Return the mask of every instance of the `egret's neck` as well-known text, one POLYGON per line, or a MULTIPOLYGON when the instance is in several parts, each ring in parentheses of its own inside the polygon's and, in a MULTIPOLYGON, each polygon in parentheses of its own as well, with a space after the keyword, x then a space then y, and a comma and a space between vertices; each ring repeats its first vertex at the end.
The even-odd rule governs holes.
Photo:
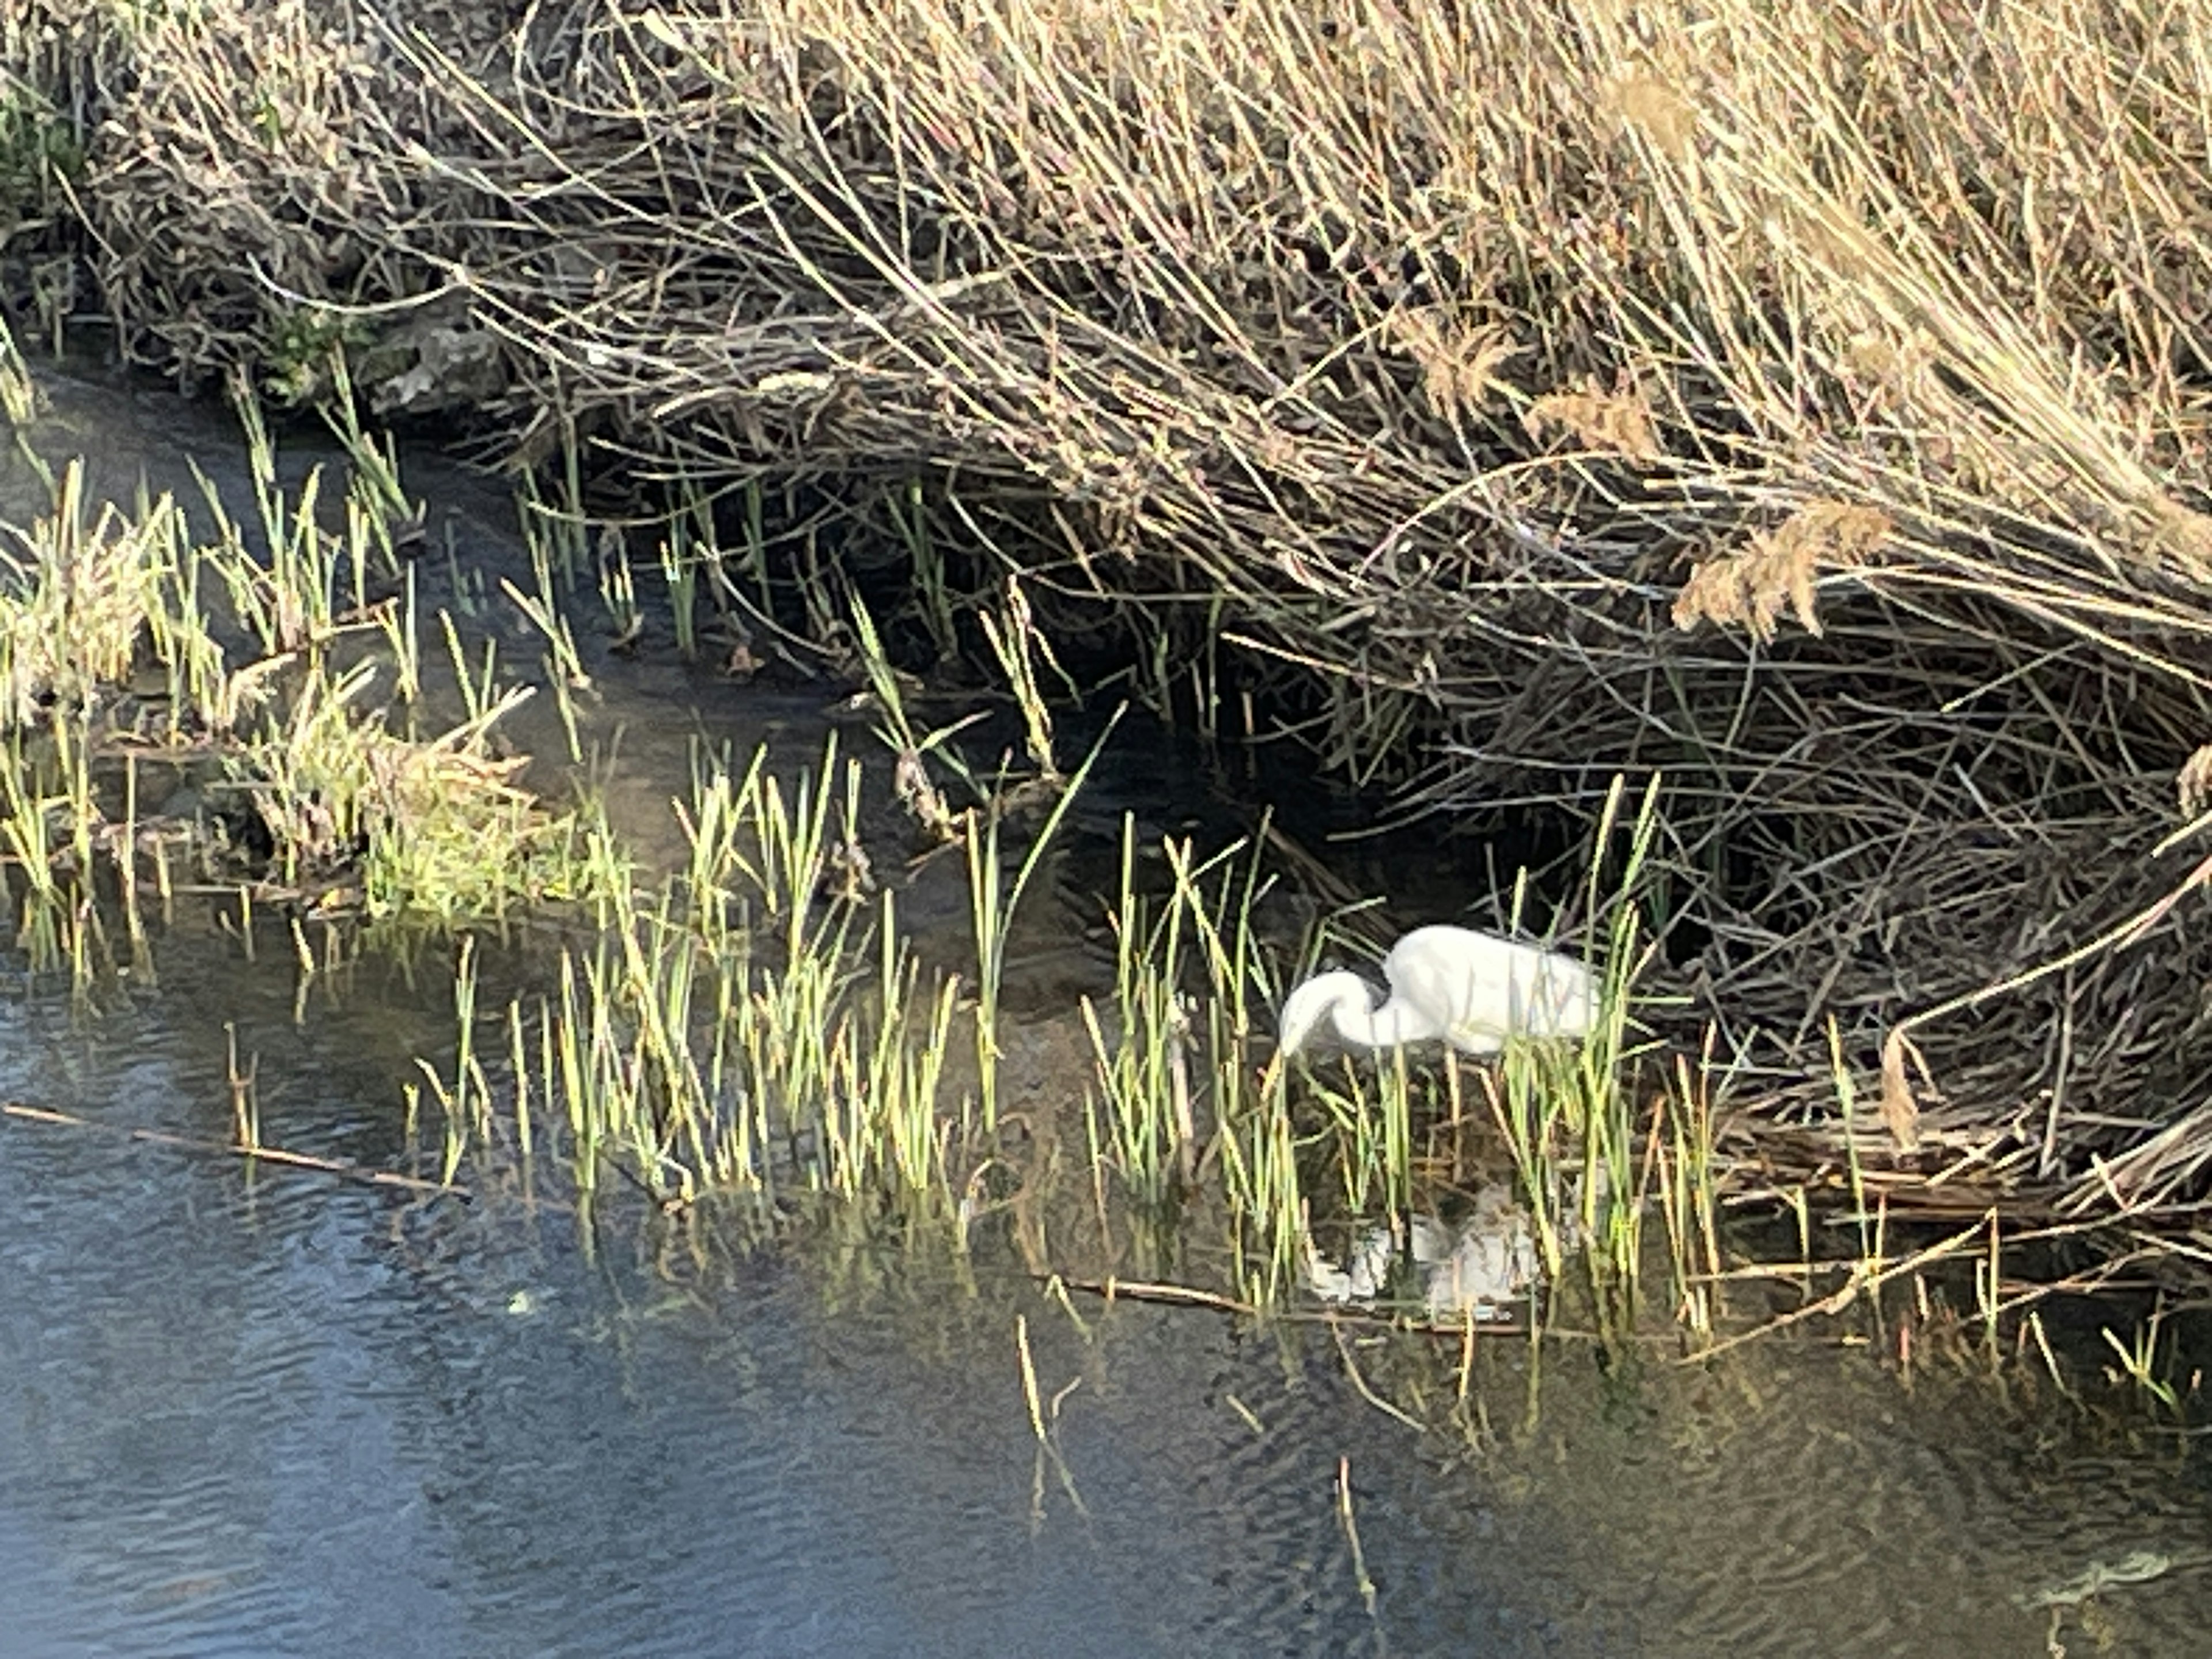
POLYGON ((1341 996, 1334 1007, 1334 1022, 1344 1041, 1371 1048, 1387 1048, 1443 1036, 1444 1029, 1397 997, 1376 1006, 1372 989, 1360 981, 1358 994, 1341 996))

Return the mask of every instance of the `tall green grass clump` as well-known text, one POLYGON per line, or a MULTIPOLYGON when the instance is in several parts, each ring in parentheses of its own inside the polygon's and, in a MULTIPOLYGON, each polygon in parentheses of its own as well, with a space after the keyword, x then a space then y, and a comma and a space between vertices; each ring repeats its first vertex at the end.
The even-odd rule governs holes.
POLYGON ((1091 1155, 1097 1171, 1114 1175, 1128 1199, 1146 1212, 1162 1212, 1194 1188, 1200 1153, 1201 1106, 1217 1124, 1237 1121, 1250 1110, 1254 1015, 1264 999, 1264 975, 1252 912, 1267 889, 1259 860, 1242 842, 1200 860, 1188 842, 1167 841, 1161 849, 1174 884, 1164 898, 1148 900, 1138 892, 1135 825, 1124 819, 1120 894, 1111 917, 1115 951, 1114 993, 1103 1009, 1086 997, 1080 1006, 1096 1070, 1085 1104, 1091 1155))
MULTIPOLYGON (((1632 1038, 1629 1024, 1634 988, 1652 949, 1640 904, 1641 878, 1658 824, 1659 785, 1649 786, 1627 832, 1628 847, 1608 884, 1607 858, 1626 798, 1625 783, 1617 778, 1601 817, 1583 897, 1595 932, 1602 921, 1596 1016, 1588 1036, 1572 1046, 1548 1041, 1510 1041, 1496 1073, 1484 1073, 1483 1087, 1510 1151, 1547 1271, 1556 1280, 1565 1265, 1570 1248, 1577 1245, 1601 1308, 1631 1318, 1644 1263, 1644 1226, 1656 1162, 1668 1134, 1698 1127, 1667 1119, 1650 1123, 1638 1109, 1636 1062, 1655 1052, 1656 1044, 1632 1038)), ((1710 1150, 1692 1147, 1675 1157, 1703 1164, 1710 1150)))
POLYGON ((80 916, 76 927, 98 926, 88 899, 96 854, 119 870, 134 938, 140 888, 171 891, 170 856, 191 859, 198 880, 312 898, 319 910, 453 924, 504 914, 520 904, 586 899, 603 879, 583 813, 552 811, 516 781, 523 762, 495 753, 492 729, 531 692, 465 663, 447 617, 463 720, 426 738, 415 732, 419 709, 386 688, 421 685, 411 584, 404 604, 389 592, 392 568, 378 526, 392 504, 391 480, 368 492, 349 482, 343 529, 325 529, 316 511, 324 475, 314 470, 295 491, 278 485, 274 445, 248 400, 243 403, 256 524, 252 536, 203 480, 214 530, 198 537, 171 497, 141 498, 132 510, 91 502, 81 460, 55 474, 48 507, 0 547, 0 732, 9 747, 6 845, 28 883, 33 909, 80 916), (148 745, 195 780, 203 802, 189 821, 139 822, 137 760, 148 745))
POLYGON ((545 1102, 581 1188, 590 1193, 612 1166, 668 1206, 688 1206, 712 1193, 882 1201, 919 1212, 951 1212, 945 1149, 964 1109, 943 1115, 943 1072, 958 1008, 957 981, 927 982, 898 926, 895 901, 847 879, 838 849, 856 841, 860 770, 830 739, 818 763, 788 783, 769 769, 765 750, 737 769, 726 756, 700 755, 690 800, 672 803, 690 843, 685 865, 654 887, 640 889, 627 863, 611 856, 597 942, 561 953, 557 991, 510 1011, 514 1098, 545 1102))

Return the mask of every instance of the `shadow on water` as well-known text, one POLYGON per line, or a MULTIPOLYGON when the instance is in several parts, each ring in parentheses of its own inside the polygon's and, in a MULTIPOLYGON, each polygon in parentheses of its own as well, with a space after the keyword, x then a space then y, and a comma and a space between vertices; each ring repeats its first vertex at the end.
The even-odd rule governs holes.
MULTIPOLYGON (((252 962, 203 914, 184 908, 156 947, 157 982, 103 988, 96 1009, 15 991, 0 1006, 0 1096, 77 1115, 92 1128, 0 1121, 0 1646, 7 1655, 1072 1654, 1861 1655, 2201 1654, 2212 1615, 2212 1502, 2191 1438, 2016 1401, 1968 1368, 1927 1370, 1911 1391, 1866 1352, 1777 1337, 1703 1367, 1601 1368, 1594 1349, 1485 1334, 1462 1402, 1453 1343, 1292 1319, 1262 1328, 1202 1310, 1053 1298, 987 1228, 965 1262, 933 1244, 774 1225, 772 1239, 712 1208, 672 1221, 622 1194, 583 1216, 552 1173, 504 1165, 469 1200, 423 1199, 121 1138, 129 1128, 220 1141, 229 1134, 229 1038, 256 1061, 263 1136, 271 1144, 384 1169, 411 1163, 399 1100, 416 1057, 452 1054, 449 962, 369 953, 301 995, 281 948, 252 962), (1365 1399, 1370 1388, 1459 1431, 1419 1435, 1365 1399)), ((823 690, 771 691, 599 645, 587 725, 620 828, 648 861, 677 848, 665 804, 684 787, 695 742, 789 744, 794 763, 817 757, 831 721, 823 690)), ((1017 956, 1035 1005, 1062 1008, 1103 969, 1088 929, 1126 811, 1226 840, 1249 816, 1199 768, 1178 781, 1156 744, 1101 780, 1017 956)), ((127 495, 139 471, 189 497, 178 434, 220 458, 231 441, 155 395, 58 385, 56 421, 127 495)), ((478 568, 519 557, 504 496, 453 469, 410 464, 410 483, 441 502, 478 568)), ((1039 1028, 1009 1060, 1030 1095, 1073 1094, 1085 1063, 1065 1028, 1039 1028)), ((922 866, 908 913, 960 957, 965 899, 922 866)), ((528 635, 490 606, 477 620, 528 662, 528 635)), ((526 751, 564 750, 548 728, 514 734, 526 751)), ((0 477, 0 517, 25 511, 17 481, 0 477)), ((526 950, 487 969, 526 982, 526 950)))

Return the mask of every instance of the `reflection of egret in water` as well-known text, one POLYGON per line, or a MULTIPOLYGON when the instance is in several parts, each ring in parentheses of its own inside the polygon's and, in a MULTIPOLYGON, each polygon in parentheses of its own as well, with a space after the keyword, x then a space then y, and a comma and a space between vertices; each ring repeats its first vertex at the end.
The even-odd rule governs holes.
POLYGON ((1297 986, 1285 1000, 1279 1024, 1279 1051, 1287 1055, 1302 1046, 1326 1014, 1345 1042, 1374 1049, 1440 1038, 1465 1053, 1497 1053, 1509 1036, 1580 1037, 1589 1034, 1596 1005, 1589 971, 1580 963, 1565 956, 1462 927, 1431 925, 1409 933, 1392 948, 1382 966, 1391 995, 1378 1006, 1371 986, 1351 971, 1326 972, 1297 986))
MULTIPOLYGON (((1504 1318, 1505 1306, 1536 1284, 1539 1272, 1535 1243, 1527 1217, 1504 1188, 1492 1186, 1476 1194, 1471 1213, 1455 1227, 1430 1215, 1410 1217, 1402 1239, 1413 1269, 1413 1295, 1434 1322, 1504 1318)), ((1400 1254, 1401 1235, 1379 1224, 1360 1231, 1341 1267, 1321 1256, 1308 1239, 1304 1268, 1307 1286, 1322 1300, 1334 1304, 1371 1303, 1385 1296, 1392 1265, 1400 1254)))

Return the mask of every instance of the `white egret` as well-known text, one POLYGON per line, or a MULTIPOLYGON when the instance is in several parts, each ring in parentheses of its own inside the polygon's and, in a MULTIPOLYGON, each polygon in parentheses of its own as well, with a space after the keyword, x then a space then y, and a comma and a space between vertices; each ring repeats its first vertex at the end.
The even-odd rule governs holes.
POLYGON ((1466 928, 1433 925, 1413 930, 1392 947, 1382 965, 1391 995, 1378 1006, 1371 986, 1348 970, 1322 974, 1296 987, 1285 1002, 1279 1024, 1279 1051, 1286 1056, 1301 1048, 1326 1014, 1345 1042, 1375 1049, 1439 1038, 1470 1054, 1498 1053, 1510 1036, 1578 1038, 1588 1035, 1597 1009, 1589 969, 1571 957, 1466 928))

